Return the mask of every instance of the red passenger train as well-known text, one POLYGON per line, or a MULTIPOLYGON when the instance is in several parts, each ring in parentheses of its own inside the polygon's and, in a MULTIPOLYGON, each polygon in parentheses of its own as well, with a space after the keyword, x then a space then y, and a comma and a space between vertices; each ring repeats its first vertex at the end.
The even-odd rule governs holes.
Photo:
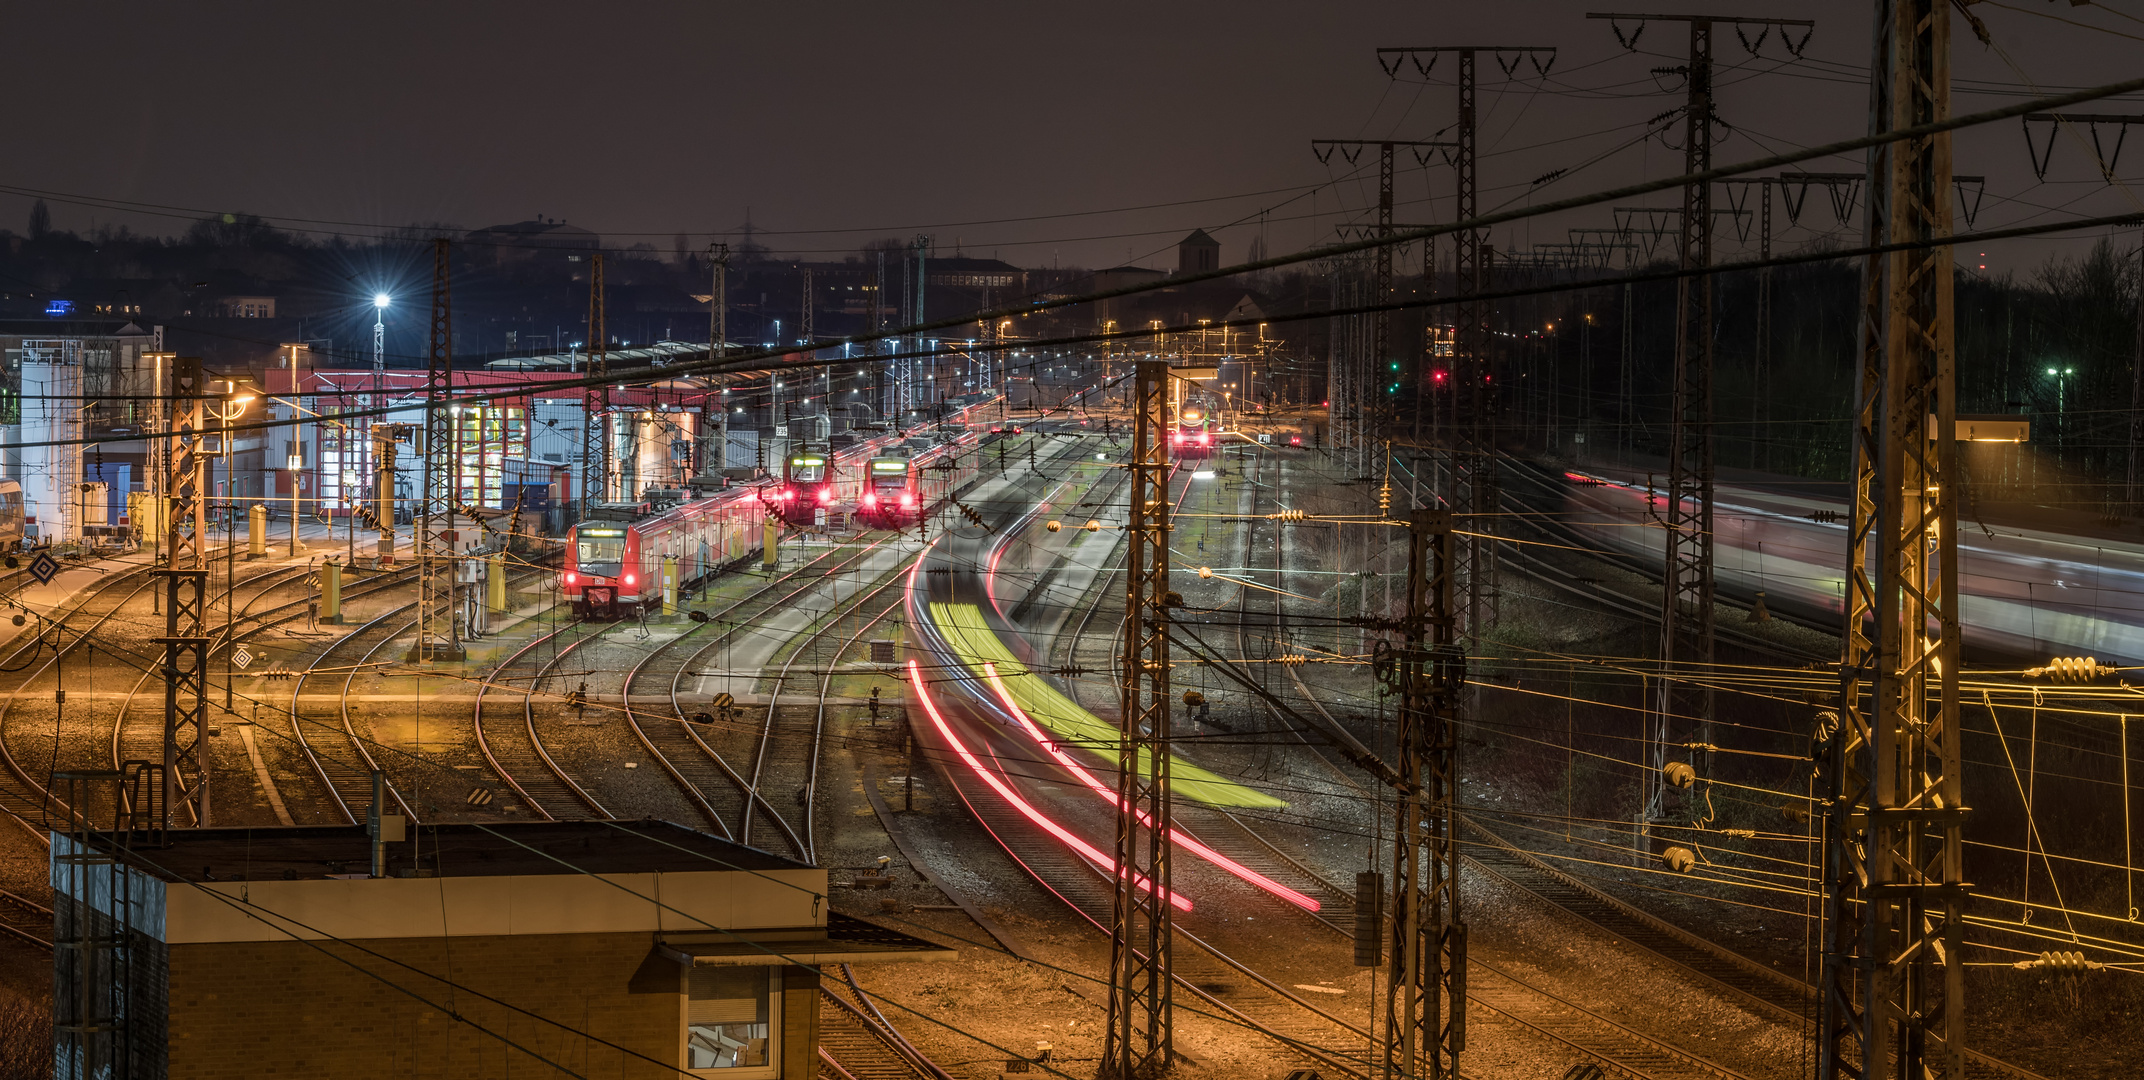
POLYGON ((727 491, 632 520, 591 520, 575 525, 573 540, 567 547, 563 578, 564 592, 578 618, 633 617, 661 606, 664 594, 663 570, 665 558, 676 558, 674 587, 681 589, 760 550, 767 511, 761 500, 762 486, 727 491))
POLYGON ((871 458, 863 472, 862 489, 856 512, 861 519, 879 528, 903 528, 914 523, 974 476, 975 466, 972 457, 964 465, 959 455, 978 446, 979 438, 969 433, 946 443, 906 453, 891 453, 871 458))
POLYGON ((889 451, 886 437, 834 454, 819 450, 798 450, 784 464, 784 480, 741 486, 653 513, 585 521, 575 526, 566 554, 562 586, 576 616, 583 618, 629 618, 660 607, 664 594, 664 559, 676 559, 674 588, 682 590, 762 550, 765 526, 770 518, 796 525, 812 525, 819 511, 858 511, 861 521, 880 527, 903 527, 974 476, 973 458, 963 467, 959 455, 977 445, 972 433, 901 458, 871 455, 889 451), (866 483, 870 461, 906 461, 902 491, 910 494, 914 505, 902 513, 899 494, 893 495, 894 514, 883 516, 866 483))
POLYGON ((773 495, 775 512, 790 524, 812 526, 821 512, 833 513, 843 505, 842 464, 825 447, 807 446, 784 458, 782 482, 773 495))

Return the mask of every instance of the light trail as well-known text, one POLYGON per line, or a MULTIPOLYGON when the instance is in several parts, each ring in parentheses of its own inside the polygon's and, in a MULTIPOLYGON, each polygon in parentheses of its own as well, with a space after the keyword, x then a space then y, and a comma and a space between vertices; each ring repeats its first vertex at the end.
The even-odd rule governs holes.
MULTIPOLYGON (((982 668, 986 678, 1002 702, 1030 737, 1085 784, 1121 812, 1123 805, 1119 796, 1066 754, 1036 726, 1014 700, 998 675, 994 663, 984 662, 982 668)), ((1247 882, 1310 912, 1317 912, 1322 908, 1317 900, 1287 887, 1221 854, 1172 826, 1169 835, 1177 845, 1247 882)), ((1152 827, 1151 816, 1142 811, 1139 815, 1142 824, 1152 827)))
MULTIPOLYGON (((1115 867, 1115 859, 1102 853, 1030 805, 994 774, 984 767, 978 758, 960 741, 930 698, 919 665, 912 658, 909 662, 911 683, 927 714, 952 748, 978 776, 1028 819, 1099 865, 1115 867)), ((1171 905, 1182 911, 1192 911, 1192 902, 1172 891, 1166 895, 1171 905)), ((1134 884, 1143 891, 1152 892, 1152 885, 1144 876, 1134 875, 1134 884)))

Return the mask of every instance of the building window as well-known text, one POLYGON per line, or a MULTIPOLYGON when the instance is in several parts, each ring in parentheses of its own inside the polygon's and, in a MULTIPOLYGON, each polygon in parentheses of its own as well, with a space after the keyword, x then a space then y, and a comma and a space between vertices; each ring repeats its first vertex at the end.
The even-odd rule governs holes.
POLYGON ((732 1078, 775 1076, 777 1051, 773 1004, 779 970, 772 967, 694 967, 689 974, 686 1038, 687 1067, 692 1071, 732 1078))

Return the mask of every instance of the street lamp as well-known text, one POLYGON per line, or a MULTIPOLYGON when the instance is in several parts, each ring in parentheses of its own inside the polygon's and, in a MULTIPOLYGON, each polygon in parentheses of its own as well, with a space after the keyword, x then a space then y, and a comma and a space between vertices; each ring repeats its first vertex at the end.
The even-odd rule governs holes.
POLYGON ((2074 375, 2074 367, 2057 368, 2049 367, 2045 373, 2056 380, 2057 394, 2057 433, 2056 450, 2059 461, 2067 441, 2066 404, 2066 384, 2069 378, 2074 375))
POLYGON ((377 293, 373 299, 376 315, 373 337, 373 370, 375 374, 375 391, 378 391, 378 382, 384 370, 384 312, 390 305, 391 299, 387 293, 377 293))

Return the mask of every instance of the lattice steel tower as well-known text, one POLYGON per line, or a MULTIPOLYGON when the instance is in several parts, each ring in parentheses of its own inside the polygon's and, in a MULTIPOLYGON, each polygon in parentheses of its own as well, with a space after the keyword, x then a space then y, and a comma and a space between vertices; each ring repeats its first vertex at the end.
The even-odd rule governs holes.
POLYGON ((1168 364, 1161 360, 1141 360, 1135 370, 1129 468, 1125 620, 1122 634, 1120 763, 1116 841, 1116 890, 1111 923, 1111 995, 1101 1075, 1108 1080, 1142 1080, 1169 1069, 1173 1055, 1172 962, 1173 942, 1170 816, 1171 711, 1168 630, 1170 606, 1181 602, 1168 588, 1169 559, 1168 364))
MULTIPOLYGON (((1823 958, 1817 1068, 1819 1080, 1964 1077, 1963 822, 1959 712, 1958 492, 1952 254, 1947 245, 1869 256, 1863 270, 1862 367, 1855 418, 1855 494, 1849 538, 1841 706, 1819 749, 1825 819, 1823 958)), ((1941 0, 1881 0, 1875 19, 1870 125, 1873 134, 1949 119, 1949 5, 1941 0)), ((1881 145, 1870 150, 1866 240, 1871 244, 1936 241, 1951 234, 1952 139, 1940 133, 1881 145)))

